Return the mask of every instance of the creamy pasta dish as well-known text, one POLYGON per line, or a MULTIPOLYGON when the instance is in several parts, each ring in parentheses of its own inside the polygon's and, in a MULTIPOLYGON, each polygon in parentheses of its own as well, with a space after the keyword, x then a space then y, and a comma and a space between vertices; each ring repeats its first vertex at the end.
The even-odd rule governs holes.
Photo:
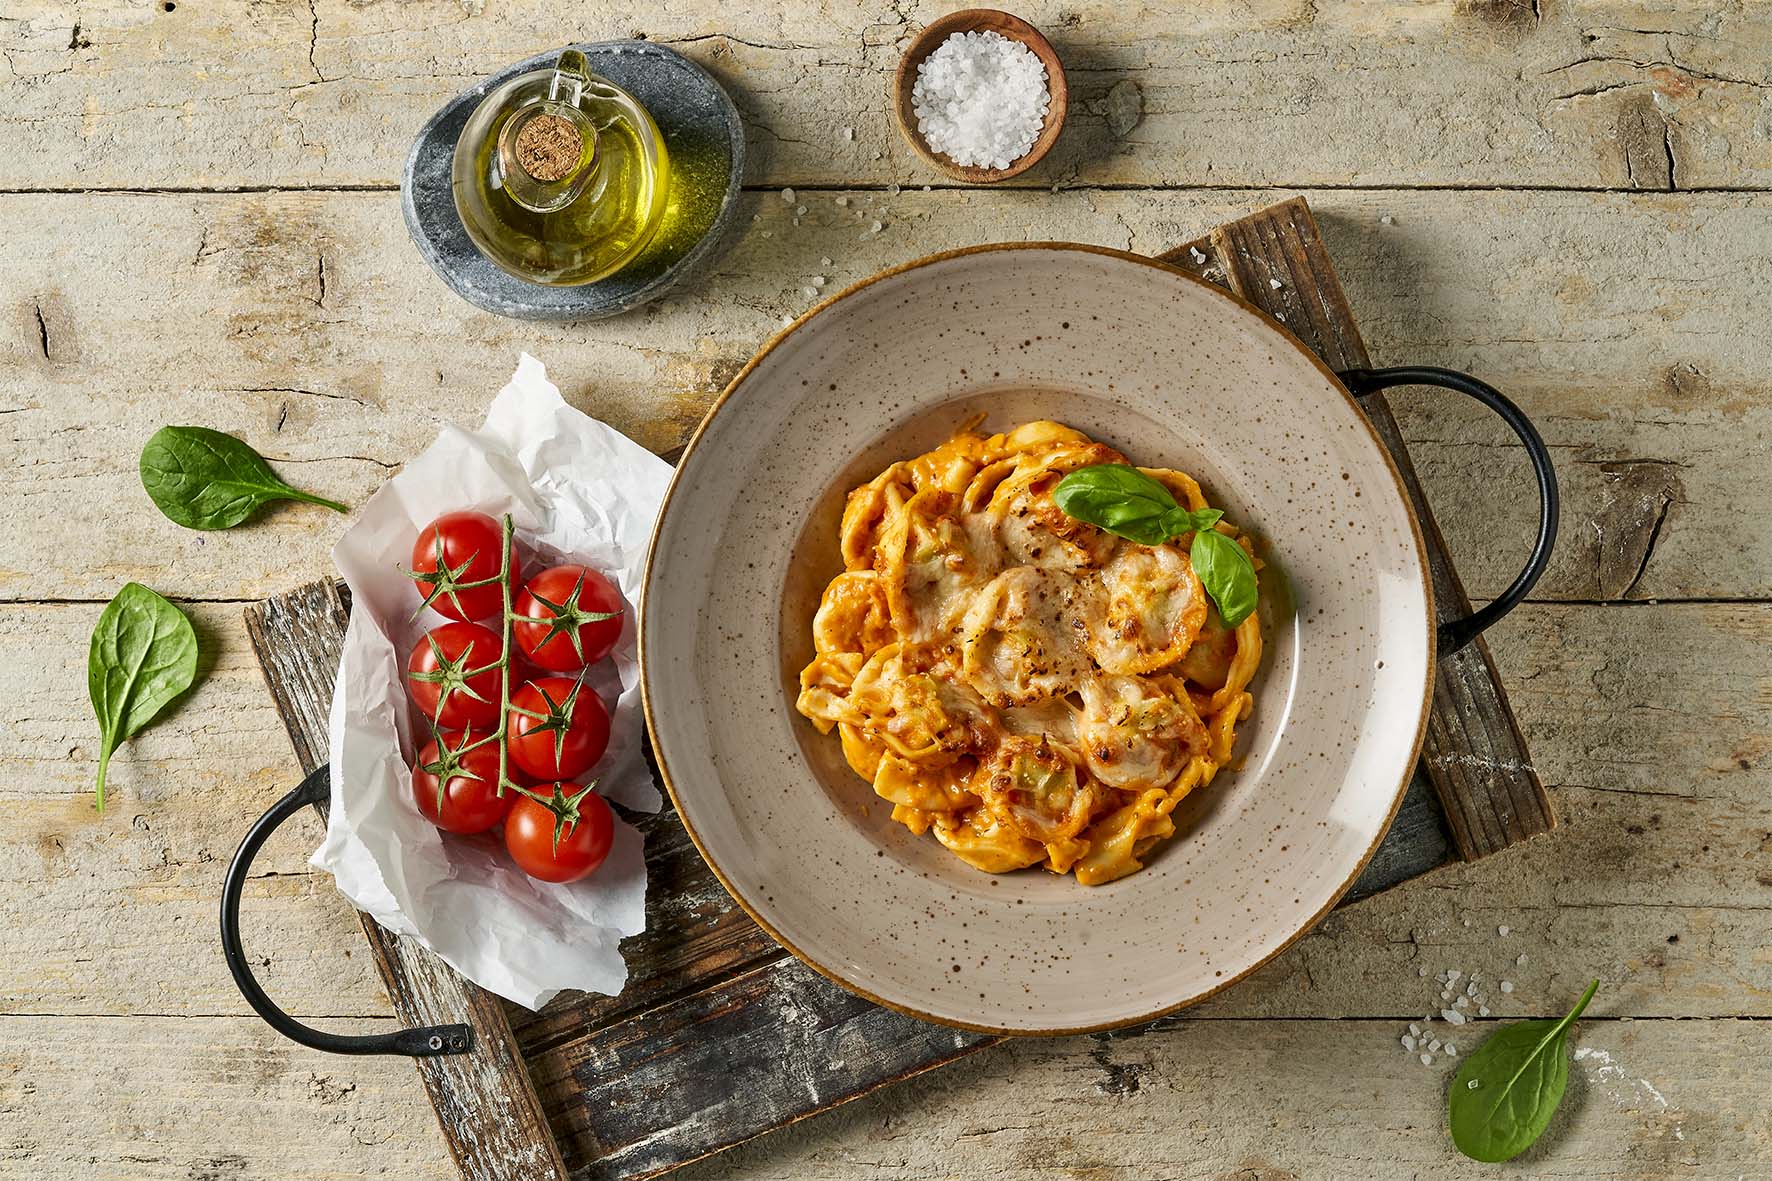
MULTIPOLYGON (((1140 544, 1067 514, 1053 497, 1061 478, 1086 466, 1127 464, 1122 454, 1058 423, 1036 421, 990 437, 969 426, 929 453, 896 463, 849 494, 839 531, 844 570, 828 584, 812 624, 816 655, 802 673, 797 707, 822 733, 836 731, 848 762, 912 833, 929 834, 970 865, 993 874, 1039 865, 1090 886, 1138 871, 1147 849, 1176 833, 1171 811, 1231 760, 1237 725, 1253 708, 1248 686, 1262 655, 1258 612, 1227 628, 1190 560, 1189 533, 1155 545, 1140 544)), ((1137 469, 1166 488, 1182 511, 1208 509, 1197 481, 1177 470, 1137 469)), ((1251 542, 1222 520, 1215 528, 1251 555, 1251 542)))

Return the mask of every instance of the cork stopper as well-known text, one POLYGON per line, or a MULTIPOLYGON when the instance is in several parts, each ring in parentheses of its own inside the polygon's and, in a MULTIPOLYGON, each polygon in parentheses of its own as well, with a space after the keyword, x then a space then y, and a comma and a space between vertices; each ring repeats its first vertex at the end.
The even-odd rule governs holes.
POLYGON ((534 180, 546 184, 557 182, 570 175, 579 164, 583 150, 583 137, 578 128, 567 118, 554 114, 539 114, 524 122, 518 132, 515 143, 515 153, 518 164, 534 180))

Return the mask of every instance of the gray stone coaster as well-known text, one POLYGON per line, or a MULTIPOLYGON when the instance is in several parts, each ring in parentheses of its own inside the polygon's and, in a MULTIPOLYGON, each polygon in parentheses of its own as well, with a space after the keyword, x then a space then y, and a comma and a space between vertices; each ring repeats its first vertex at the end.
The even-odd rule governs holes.
POLYGON ((744 136, 739 115, 729 96, 704 69, 670 49, 640 40, 573 45, 586 55, 591 70, 629 92, 649 111, 663 134, 670 159, 672 208, 652 245, 618 275, 580 286, 553 286, 529 282, 499 268, 476 249, 459 218, 452 191, 451 166, 456 142, 472 111, 487 93, 518 74, 553 66, 559 49, 513 64, 450 101, 425 124, 408 155, 402 182, 402 210, 410 235, 424 259, 452 290, 479 309, 508 317, 554 321, 592 320, 622 314, 666 293, 711 259, 734 217, 743 176, 744 136))

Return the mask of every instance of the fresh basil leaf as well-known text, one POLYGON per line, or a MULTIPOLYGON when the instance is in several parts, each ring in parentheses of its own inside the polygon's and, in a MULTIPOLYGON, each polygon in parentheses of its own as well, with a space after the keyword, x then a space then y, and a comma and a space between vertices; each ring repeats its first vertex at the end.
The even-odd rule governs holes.
POLYGON ((1564 1041, 1569 1028, 1586 1008, 1600 983, 1595 979, 1569 1013, 1563 1019, 1526 1021, 1501 1028, 1467 1057, 1454 1077, 1449 1096, 1449 1130, 1455 1146, 1466 1156, 1486 1163, 1511 1159, 1534 1143, 1549 1125, 1565 1091, 1569 1071, 1564 1041))
POLYGON ((96 805, 102 812, 108 763, 115 748, 149 724, 168 704, 191 686, 196 676, 198 647, 194 629, 185 614, 163 597, 146 587, 131 581, 103 610, 91 638, 88 671, 89 693, 99 724, 101 739, 96 785, 96 805))
POLYGON ((1053 491, 1054 500, 1065 514, 1137 543, 1154 546, 1164 543, 1190 528, 1191 515, 1179 506, 1167 487, 1128 464, 1103 464, 1080 468, 1066 475, 1053 491))
POLYGON ((1217 606, 1226 627, 1236 627, 1256 609, 1258 595, 1256 573, 1251 559, 1242 546, 1229 537, 1209 527, 1195 532, 1190 551, 1190 560, 1205 589, 1217 606))
POLYGON ((317 504, 345 514, 350 510, 343 505, 294 488, 278 478, 258 452, 230 435, 204 427, 167 426, 154 433, 140 456, 140 474, 146 492, 166 517, 187 528, 209 530, 233 528, 266 502, 288 499, 317 504))

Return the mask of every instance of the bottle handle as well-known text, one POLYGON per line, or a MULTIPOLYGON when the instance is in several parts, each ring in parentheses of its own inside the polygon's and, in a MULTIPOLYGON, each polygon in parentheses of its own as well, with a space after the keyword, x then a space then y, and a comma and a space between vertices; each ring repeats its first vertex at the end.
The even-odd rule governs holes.
POLYGON ((584 90, 589 85, 591 77, 587 60, 582 52, 576 49, 569 48, 562 51, 554 66, 549 92, 549 100, 577 107, 584 90))

